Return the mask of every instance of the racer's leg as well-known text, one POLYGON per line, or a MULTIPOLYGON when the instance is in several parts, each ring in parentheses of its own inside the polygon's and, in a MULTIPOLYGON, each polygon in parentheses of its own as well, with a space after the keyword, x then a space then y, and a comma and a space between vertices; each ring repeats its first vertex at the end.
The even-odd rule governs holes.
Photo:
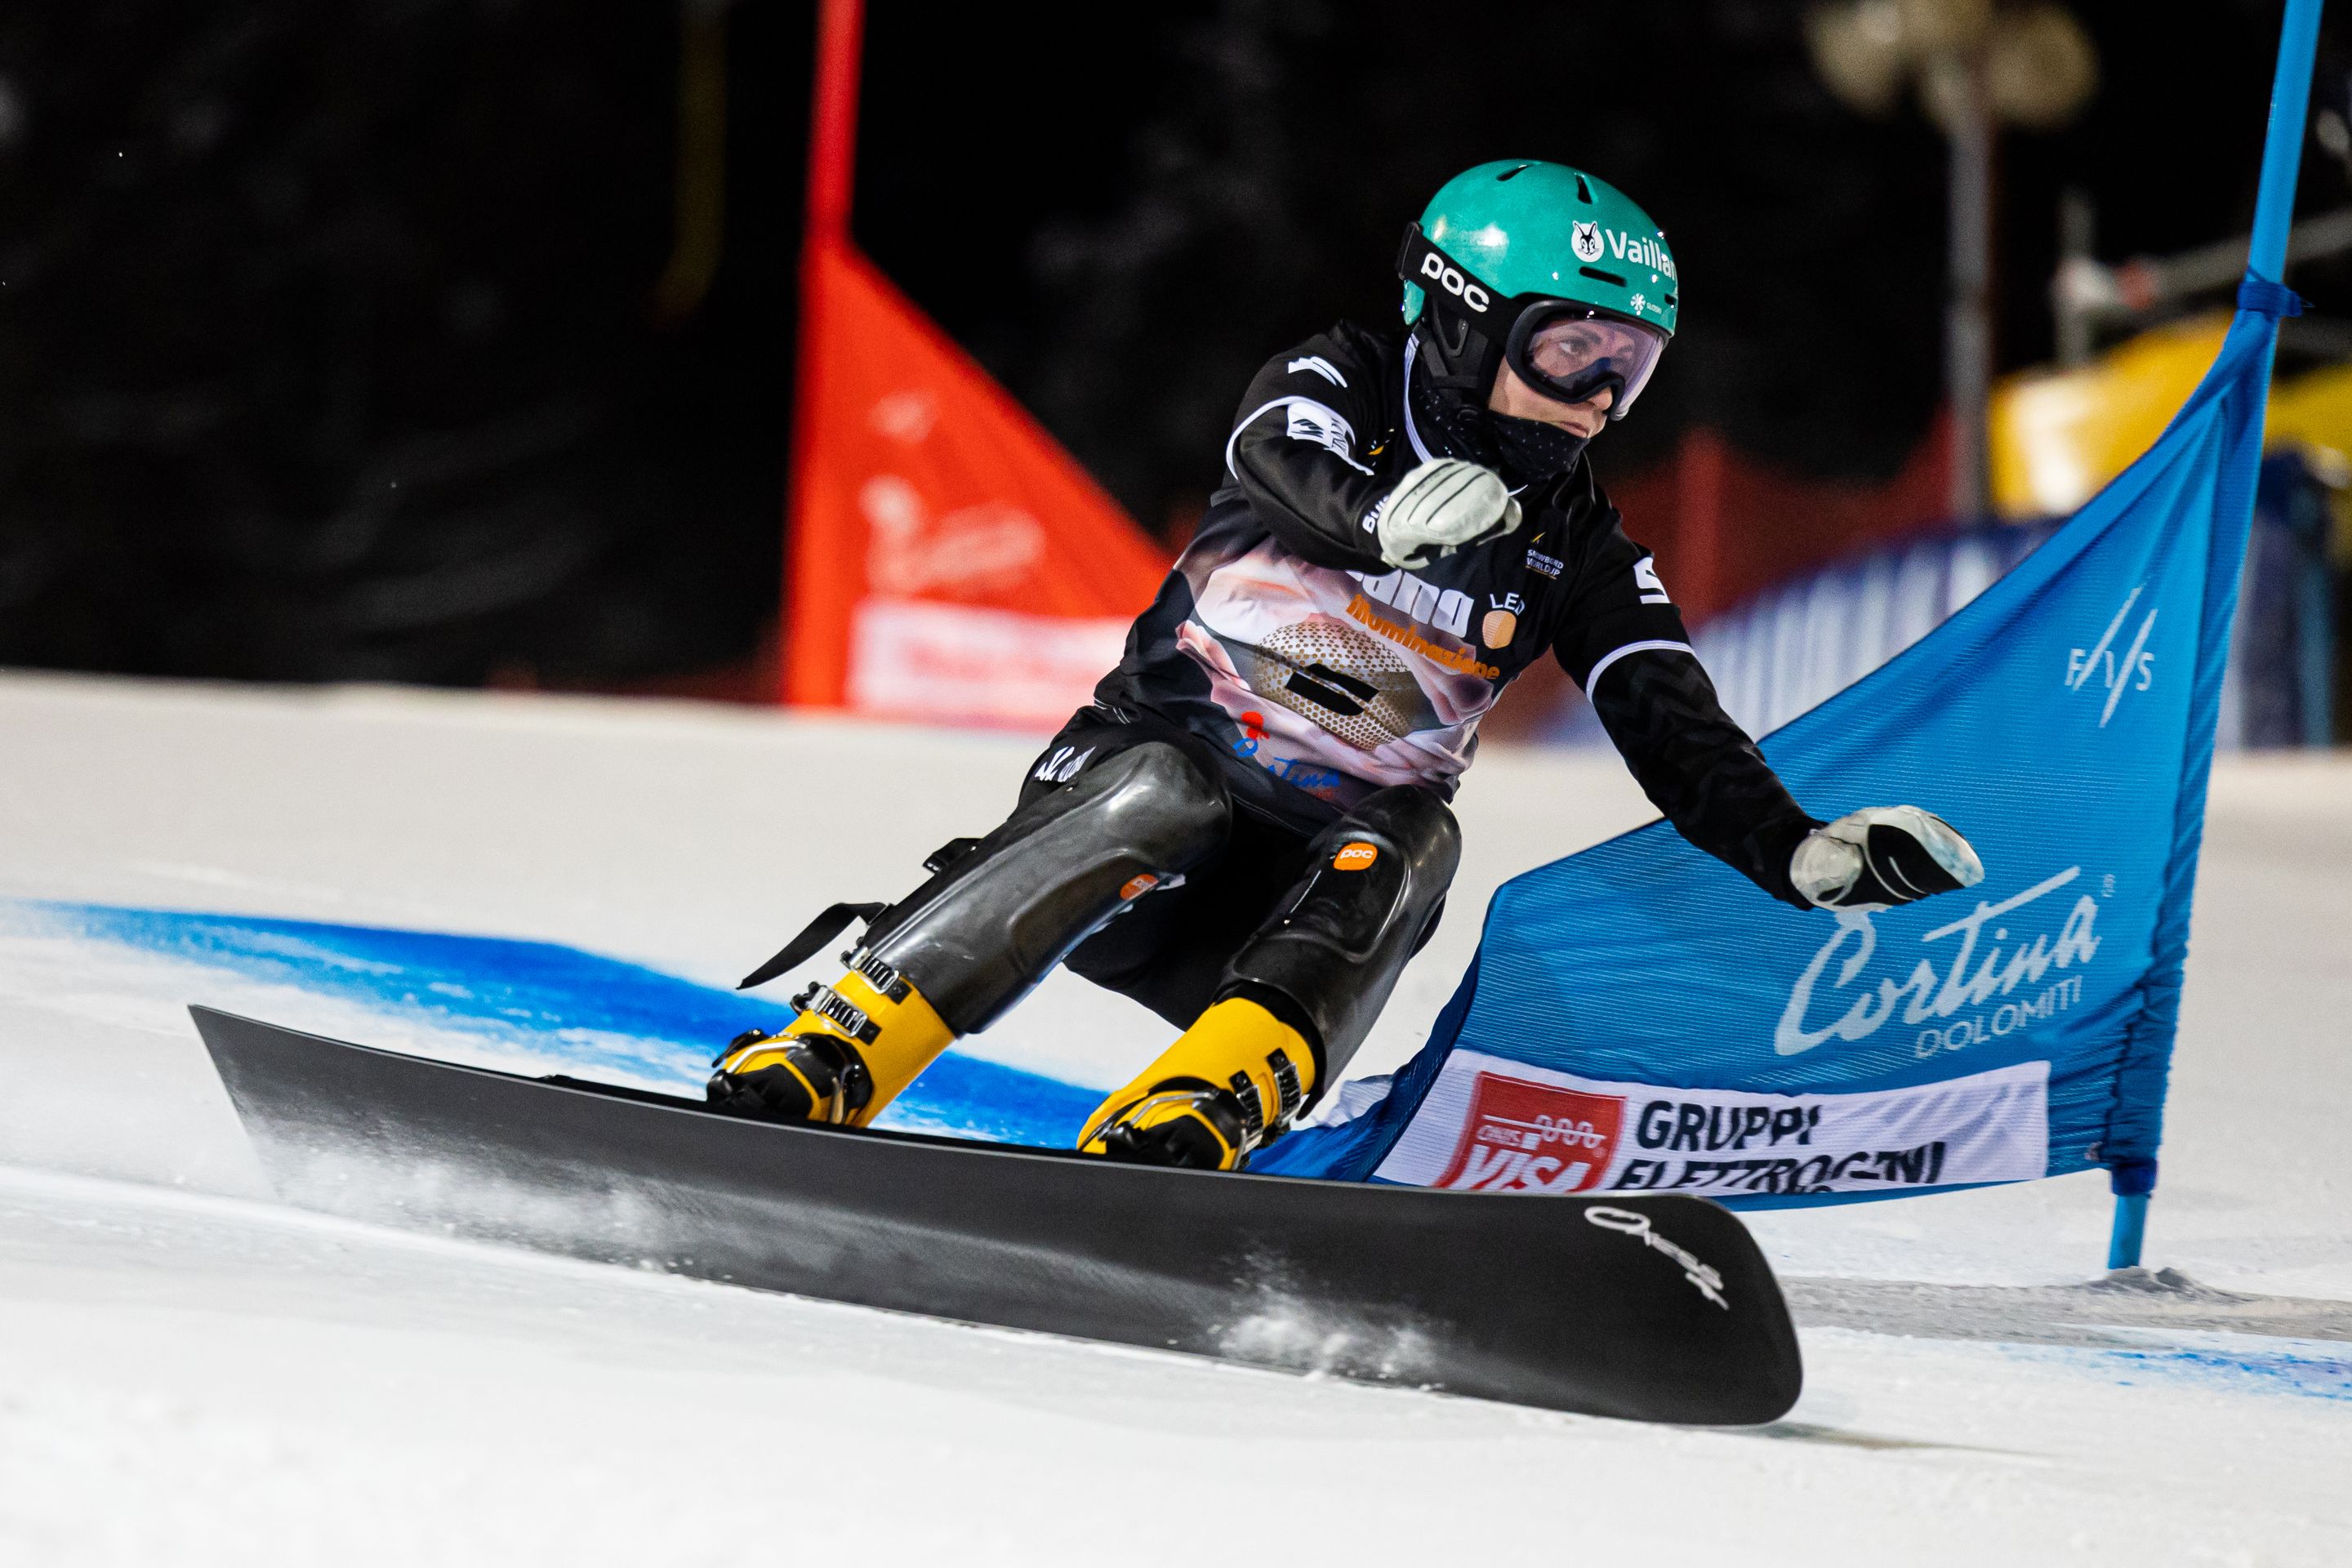
POLYGON ((1187 872, 1181 886, 1154 893, 1074 949, 1063 967, 1095 984, 1119 993, 1151 1011, 1180 1032, 1192 1024, 1220 994, 1234 953, 1295 894, 1308 868, 1318 829, 1289 826, 1261 815, 1237 799, 1224 848, 1187 872))
POLYGON ((903 900, 874 918, 840 981, 803 994, 800 1015, 781 1036, 740 1037, 719 1059, 707 1091, 713 1103, 730 1111, 769 1119, 866 1124, 956 1037, 986 1028, 1085 939, 1144 895, 1181 876, 1223 846, 1231 824, 1231 803, 1213 753, 1171 739, 1108 730, 1090 757, 1049 747, 1013 815, 903 900))
POLYGON ((1117 1159, 1231 1169, 1281 1132, 1344 1069, 1385 1005, 1406 963, 1433 930, 1459 859, 1459 830, 1450 811, 1433 791, 1407 785, 1379 791, 1316 838, 1308 873, 1227 964, 1214 1000, 1158 1060, 1099 1107, 1081 1134, 1080 1148, 1117 1159))

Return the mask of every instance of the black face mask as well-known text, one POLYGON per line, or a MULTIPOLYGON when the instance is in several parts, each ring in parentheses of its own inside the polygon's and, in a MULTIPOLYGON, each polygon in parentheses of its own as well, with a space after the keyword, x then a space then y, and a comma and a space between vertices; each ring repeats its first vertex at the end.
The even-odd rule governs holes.
POLYGON ((1502 458, 1501 472, 1538 485, 1557 481, 1574 468, 1591 439, 1548 423, 1483 411, 1494 430, 1502 458))
POLYGON ((1412 390, 1415 416, 1434 429, 1454 452, 1498 471, 1515 487, 1541 487, 1559 481, 1573 469, 1591 439, 1547 423, 1498 414, 1469 400, 1459 393, 1430 387, 1423 377, 1415 376, 1412 390))

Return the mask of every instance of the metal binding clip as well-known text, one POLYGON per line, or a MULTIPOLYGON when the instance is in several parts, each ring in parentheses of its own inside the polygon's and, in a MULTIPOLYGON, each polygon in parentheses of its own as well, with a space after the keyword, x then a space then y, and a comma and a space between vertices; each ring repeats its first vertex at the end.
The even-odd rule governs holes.
POLYGON ((1303 1100, 1303 1092, 1297 1068, 1284 1048, 1276 1047, 1269 1054, 1268 1063, 1280 1100, 1278 1122, 1286 1127, 1298 1110, 1303 1100))
POLYGON ((843 955, 844 962, 893 1004, 905 1003, 912 988, 901 973, 882 961, 867 948, 862 946, 843 955))
POLYGON ((880 1027, 866 1013, 828 987, 821 984, 813 984, 794 998, 794 1005, 803 1011, 812 1011, 835 1025, 849 1037, 862 1044, 871 1045, 878 1037, 880 1027))
POLYGON ((835 1122, 845 1123, 870 1101, 873 1092, 873 1080, 862 1058, 853 1051, 845 1049, 843 1053, 848 1059, 836 1074, 837 1091, 834 1097, 833 1119, 835 1122))
POLYGON ((1265 1131, 1263 1101, 1255 1083, 1246 1073, 1236 1071, 1232 1076, 1229 1087, 1239 1103, 1242 1125, 1242 1152, 1245 1152, 1258 1145, 1265 1131))

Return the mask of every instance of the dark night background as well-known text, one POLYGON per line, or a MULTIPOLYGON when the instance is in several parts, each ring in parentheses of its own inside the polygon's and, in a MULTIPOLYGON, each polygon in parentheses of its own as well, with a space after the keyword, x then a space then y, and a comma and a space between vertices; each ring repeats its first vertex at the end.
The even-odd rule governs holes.
MULTIPOLYGON (((518 0, 348 0, 339 5, 48 0, 0 16, 0 663, 168 675, 751 691, 776 616, 812 5, 740 0, 725 13, 724 248, 689 309, 655 300, 675 243, 682 18, 672 6, 518 0)), ((875 259, 1057 433, 1148 528, 1181 531, 1206 492, 1239 391, 1265 355, 1340 316, 1385 317, 1397 233, 1447 174, 1489 156, 1553 156, 1604 174, 1662 221, 1683 263, 1685 330, 1640 411, 1596 450, 1605 481, 1657 469, 1693 426, 1719 431, 1738 457, 1805 480, 1884 486, 1931 439, 1939 395, 1943 142, 1913 108, 1875 122, 1840 108, 1812 75, 1798 5, 1728 0, 1454 6, 1276 0, 1012 10, 871 3, 856 229, 875 259)), ((2103 258, 2171 251, 2245 230, 2278 23, 2279 0, 2152 8, 2142 0, 2076 0, 2102 55, 2101 94, 2072 129, 2003 139, 1998 217, 2000 364, 2048 359, 2058 195, 2071 182, 2095 196, 2103 258)), ((2343 165, 2309 147, 2300 211, 2352 201, 2343 165)), ((2352 275, 2316 266, 2294 276, 2323 313, 2352 306, 2352 275)), ((2343 105, 2346 54, 2325 45, 2314 103, 2343 105)))

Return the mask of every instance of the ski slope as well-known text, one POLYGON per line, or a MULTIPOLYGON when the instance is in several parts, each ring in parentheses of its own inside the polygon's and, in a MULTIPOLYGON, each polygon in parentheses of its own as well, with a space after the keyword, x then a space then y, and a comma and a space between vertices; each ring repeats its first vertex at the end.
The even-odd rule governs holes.
MULTIPOLYGON (((1314 1562, 1450 1563, 1502 1558, 1741 1563, 2337 1563, 2352 1560, 2352 759, 2228 759, 2218 768, 2161 1187, 2152 1212, 2148 1261, 2179 1275, 2098 1287, 2109 1201, 2097 1175, 1897 1203, 1752 1216, 1804 1324, 1809 1392, 1787 1421, 1752 1432, 1650 1428, 898 1317, 313 1216, 272 1204, 181 1007, 196 1000, 376 1043, 492 1058, 520 1047, 461 1002, 371 993, 368 955, 289 938, 273 921, 560 942, 701 987, 726 987, 826 902, 899 894, 934 845, 991 826, 1009 805, 1037 738, 929 732, 671 704, 372 691, 289 692, 0 677, 0 1563, 1016 1562, 1274 1552, 1314 1562), (243 955, 106 936, 63 907, 235 926, 243 955)), ((1459 975, 1496 881, 1652 815, 1612 758, 1491 750, 1461 795, 1467 850, 1450 913, 1354 1069, 1384 1071, 1411 1053, 1459 975)), ((1121 1081, 1165 1041, 1141 1009, 1060 976, 965 1052, 971 1072, 1030 1072, 1062 1095, 1121 1081)))

